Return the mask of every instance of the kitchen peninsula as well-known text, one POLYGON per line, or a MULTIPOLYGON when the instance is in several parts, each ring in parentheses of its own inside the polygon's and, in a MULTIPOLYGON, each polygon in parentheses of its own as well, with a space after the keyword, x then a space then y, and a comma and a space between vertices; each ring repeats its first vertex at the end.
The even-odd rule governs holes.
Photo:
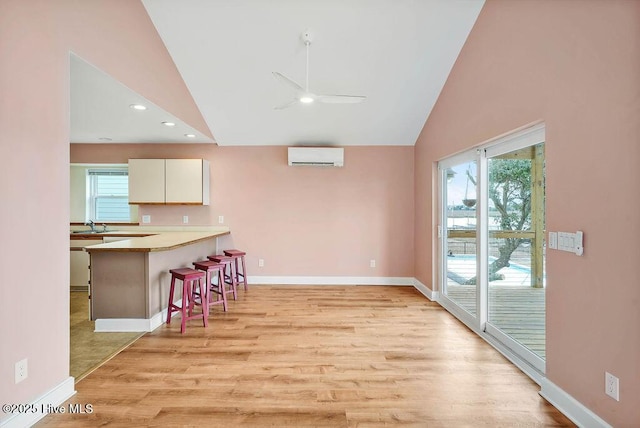
POLYGON ((151 331, 163 323, 168 301, 170 278, 169 269, 181 267, 192 267, 192 262, 204 259, 217 251, 217 237, 231 233, 227 227, 217 227, 202 231, 162 231, 147 236, 88 246, 84 249, 90 253, 90 293, 91 319, 96 321, 95 327, 96 331, 151 331))

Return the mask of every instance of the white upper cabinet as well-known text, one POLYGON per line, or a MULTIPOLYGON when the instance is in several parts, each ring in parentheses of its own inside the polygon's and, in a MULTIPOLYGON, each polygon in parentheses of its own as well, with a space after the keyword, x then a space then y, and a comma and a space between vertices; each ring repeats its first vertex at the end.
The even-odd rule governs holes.
POLYGON ((164 204, 164 159, 129 159, 129 204, 164 204))
POLYGON ((194 204, 209 205, 209 162, 202 159, 165 159, 165 199, 167 204, 194 204))
POLYGON ((210 205, 210 182, 209 161, 201 159, 129 159, 129 200, 131 204, 183 204, 210 205))

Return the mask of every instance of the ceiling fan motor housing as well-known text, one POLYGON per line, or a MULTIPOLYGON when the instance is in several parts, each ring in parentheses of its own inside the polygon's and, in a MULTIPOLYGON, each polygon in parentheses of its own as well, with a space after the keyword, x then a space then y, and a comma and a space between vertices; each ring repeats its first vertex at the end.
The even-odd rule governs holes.
POLYGON ((302 34, 302 39, 306 46, 312 42, 312 33, 310 29, 306 29, 302 34))

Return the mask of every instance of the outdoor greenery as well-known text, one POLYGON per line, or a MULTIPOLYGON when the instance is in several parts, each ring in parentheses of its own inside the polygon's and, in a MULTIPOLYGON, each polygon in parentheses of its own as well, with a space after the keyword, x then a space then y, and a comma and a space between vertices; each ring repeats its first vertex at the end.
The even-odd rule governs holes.
MULTIPOLYGON (((495 218, 499 225, 500 230, 521 230, 530 229, 531 223, 531 160, 491 159, 489 163, 489 197, 500 216, 495 218)), ((507 267, 512 254, 525 240, 520 238, 505 238, 499 248, 499 257, 492 262, 489 267, 489 275, 491 279, 502 267, 507 267)))
MULTIPOLYGON (((525 230, 531 228, 531 160, 523 159, 503 159, 495 158, 489 160, 488 166, 489 180, 488 196, 493 206, 489 206, 490 211, 496 211, 499 215, 491 216, 500 230, 525 230)), ((508 267, 512 253, 527 239, 517 238, 507 238, 501 240, 501 244, 498 248, 499 255, 489 266, 489 280, 504 279, 498 272, 501 268, 508 267)), ((476 284, 476 277, 467 280, 466 284, 476 284)), ((468 173, 469 180, 475 185, 475 178, 468 173)))

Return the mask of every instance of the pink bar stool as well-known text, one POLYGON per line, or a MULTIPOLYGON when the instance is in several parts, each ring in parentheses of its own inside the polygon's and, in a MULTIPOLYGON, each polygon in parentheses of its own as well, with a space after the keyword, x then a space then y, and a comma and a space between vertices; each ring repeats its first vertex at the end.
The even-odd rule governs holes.
POLYGON ((205 282, 209 288, 208 289, 209 296, 208 303, 209 307, 215 305, 222 304, 225 312, 227 311, 226 287, 224 285, 224 265, 211 260, 204 260, 192 263, 197 270, 205 271, 206 275, 205 282), (217 275, 217 283, 215 286, 212 282, 213 275, 217 275), (216 294, 216 300, 213 300, 212 292, 216 294))
POLYGON ((244 290, 247 291, 248 287, 247 281, 245 273, 246 273, 245 258, 246 252, 240 250, 234 249, 226 250, 223 253, 227 256, 232 257, 235 266, 235 279, 237 284, 241 283, 240 278, 242 276, 242 282, 244 286, 244 290), (239 262, 241 262, 242 268, 242 272, 240 272, 239 267, 239 262))
POLYGON ((166 324, 170 324, 172 312, 181 312, 181 333, 183 334, 186 330, 186 320, 202 318, 204 326, 208 327, 208 305, 202 303, 208 300, 207 286, 203 286, 205 276, 204 272, 188 268, 179 268, 170 270, 171 275, 172 274, 166 324), (182 280, 182 305, 178 306, 173 302, 176 280, 182 280), (193 309, 196 304, 200 305, 203 311, 199 314, 193 315, 193 309), (199 290, 196 293, 196 283, 199 290), (196 300, 200 300, 199 304, 196 300))
POLYGON ((231 286, 231 291, 235 300, 237 300, 237 283, 235 279, 236 277, 234 270, 233 258, 223 255, 212 255, 207 257, 208 259, 217 263, 224 265, 223 270, 223 276, 224 280, 223 283, 231 286), (227 267, 228 269, 228 275, 227 272, 227 267))

